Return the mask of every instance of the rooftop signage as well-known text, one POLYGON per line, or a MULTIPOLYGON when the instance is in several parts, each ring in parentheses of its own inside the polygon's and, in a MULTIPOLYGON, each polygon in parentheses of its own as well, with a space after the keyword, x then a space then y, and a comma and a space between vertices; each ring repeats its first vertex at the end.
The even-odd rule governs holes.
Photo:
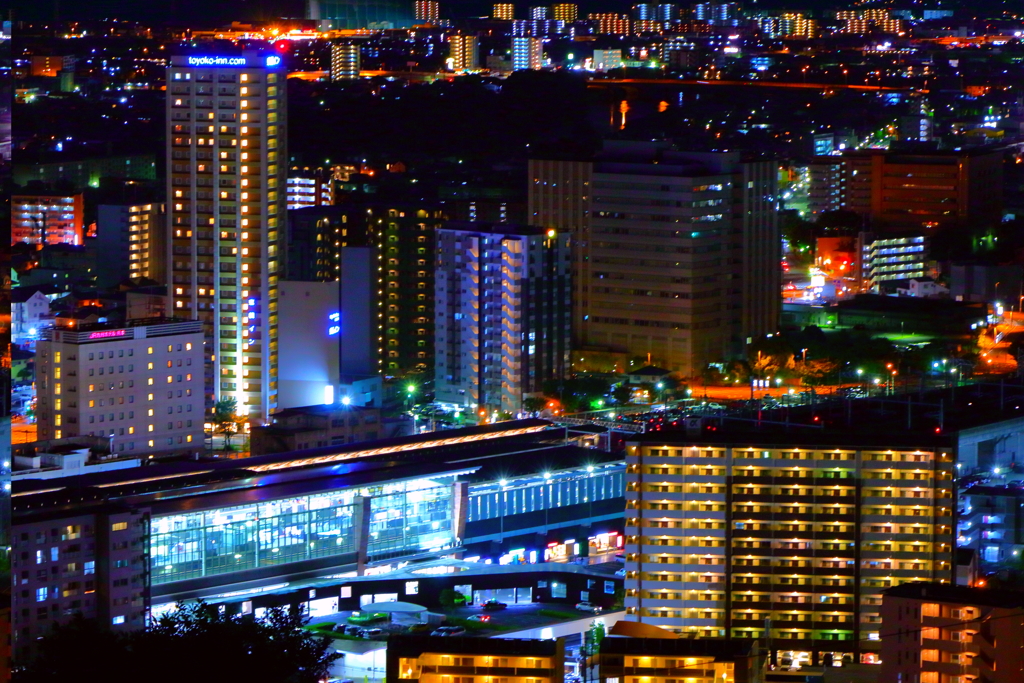
POLYGON ((88 339, 98 339, 122 337, 126 335, 126 329, 120 329, 118 330, 110 330, 93 332, 89 334, 88 339))

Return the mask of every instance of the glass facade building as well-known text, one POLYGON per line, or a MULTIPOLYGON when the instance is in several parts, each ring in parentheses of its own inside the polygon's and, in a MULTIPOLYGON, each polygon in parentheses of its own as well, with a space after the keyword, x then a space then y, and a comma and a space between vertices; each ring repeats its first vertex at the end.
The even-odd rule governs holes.
POLYGON ((362 522, 367 534, 367 554, 370 559, 383 559, 395 554, 406 555, 450 546, 454 542, 452 516, 452 486, 432 479, 417 479, 294 497, 202 511, 152 517, 150 538, 151 576, 154 585, 357 552, 362 498, 369 498, 369 519, 362 522))
POLYGON ((556 472, 546 478, 542 476, 514 480, 503 486, 497 481, 470 487, 466 522, 474 522, 574 505, 624 497, 624 462, 597 467, 591 471, 585 470, 556 472))

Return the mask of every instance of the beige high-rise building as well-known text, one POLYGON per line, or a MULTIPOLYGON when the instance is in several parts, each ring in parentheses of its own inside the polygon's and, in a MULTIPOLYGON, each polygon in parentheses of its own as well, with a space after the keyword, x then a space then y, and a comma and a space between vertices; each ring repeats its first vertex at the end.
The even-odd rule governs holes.
POLYGON ((502 20, 508 20, 510 21, 514 19, 514 3, 495 3, 493 6, 492 18, 502 20))
POLYGON ((207 343, 205 386, 207 406, 224 397, 236 398, 239 413, 259 423, 267 421, 277 402, 277 307, 281 238, 286 213, 287 127, 285 76, 279 55, 248 50, 234 55, 173 55, 167 78, 167 167, 169 231, 168 280, 171 315, 202 320, 207 343))
POLYGON ((604 150, 591 160, 530 160, 528 222, 570 233, 573 238, 573 321, 574 349, 625 354, 632 358, 647 357, 654 363, 688 375, 697 374, 709 363, 741 356, 748 340, 777 330, 780 311, 781 249, 777 225, 775 164, 765 160, 743 160, 738 153, 690 153, 674 151, 669 143, 606 142, 604 150))
POLYGON ((479 70, 479 53, 477 37, 472 35, 465 35, 453 34, 448 36, 449 48, 449 68, 453 71, 474 71, 479 70))

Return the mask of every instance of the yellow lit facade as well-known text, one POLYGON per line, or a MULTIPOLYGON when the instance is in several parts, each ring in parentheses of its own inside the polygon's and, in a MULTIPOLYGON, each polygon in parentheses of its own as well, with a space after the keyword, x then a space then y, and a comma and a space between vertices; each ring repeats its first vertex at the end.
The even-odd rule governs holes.
POLYGON ((871 662, 878 648, 882 590, 911 581, 949 581, 952 577, 952 454, 934 449, 871 450, 856 448, 743 447, 688 443, 665 445, 630 444, 627 451, 626 526, 626 618, 701 637, 771 638, 776 647, 808 653, 808 659, 818 661, 827 653, 871 662))
POLYGON ((510 21, 514 19, 514 9, 515 7, 513 3, 495 3, 493 6, 492 18, 500 20, 508 20, 510 21))
POLYGON ((576 21, 578 17, 578 5, 573 3, 558 3, 551 6, 551 10, 552 18, 556 21, 562 21, 567 23, 571 23, 576 21))

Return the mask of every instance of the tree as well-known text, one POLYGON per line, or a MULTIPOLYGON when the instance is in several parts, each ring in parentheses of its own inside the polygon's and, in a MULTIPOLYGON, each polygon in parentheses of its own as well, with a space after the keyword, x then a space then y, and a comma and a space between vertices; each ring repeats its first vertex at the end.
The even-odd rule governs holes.
POLYGON ((615 387, 612 391, 612 397, 619 404, 624 405, 628 403, 632 396, 632 391, 628 383, 623 382, 615 387))
POLYGON ((239 428, 238 416, 236 415, 237 407, 237 400, 233 397, 225 397, 215 403, 213 419, 215 425, 216 431, 224 435, 225 439, 225 449, 229 449, 231 436, 237 433, 239 428))
POLYGON ((450 588, 444 588, 438 596, 438 600, 442 607, 446 611, 450 611, 460 604, 465 604, 465 597, 459 592, 450 588))
POLYGON ((217 607, 200 601, 164 614, 149 630, 115 633, 96 622, 78 615, 70 623, 56 627, 40 641, 38 655, 29 662, 21 679, 30 683, 57 680, 99 680, 115 683, 144 680, 161 683, 181 680, 187 661, 197 665, 188 667, 187 675, 191 683, 211 683, 234 679, 286 683, 313 683, 327 677, 331 664, 342 655, 331 652, 330 640, 303 628, 309 622, 298 607, 270 609, 264 618, 258 619, 252 615, 222 614, 217 607))
POLYGON ((543 410, 547 404, 547 400, 542 397, 527 397, 523 402, 523 409, 524 411, 533 415, 543 410))

